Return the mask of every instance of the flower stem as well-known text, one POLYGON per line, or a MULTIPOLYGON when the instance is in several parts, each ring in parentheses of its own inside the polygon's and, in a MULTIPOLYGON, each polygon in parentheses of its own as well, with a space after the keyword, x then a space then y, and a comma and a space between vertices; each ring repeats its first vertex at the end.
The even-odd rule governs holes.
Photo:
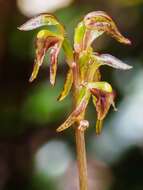
POLYGON ((86 153, 85 144, 84 131, 81 130, 77 127, 79 127, 79 123, 77 123, 79 122, 75 123, 75 128, 76 142, 77 156, 78 166, 79 178, 80 190, 88 190, 88 183, 87 168, 86 153))
MULTIPOLYGON (((88 183, 87 168, 86 153, 85 142, 84 133, 85 131, 80 129, 80 121, 75 123, 75 128, 76 146, 77 156, 78 168, 79 180, 80 190, 88 190, 88 183)), ((78 103, 77 99, 80 92, 79 91, 78 85, 79 81, 79 65, 78 61, 79 57, 78 57, 79 55, 75 53, 75 63, 73 68, 74 82, 74 86, 73 90, 74 96, 74 105, 75 109, 78 103)), ((85 112, 84 110, 81 114, 80 120, 84 120, 84 116, 85 112)))

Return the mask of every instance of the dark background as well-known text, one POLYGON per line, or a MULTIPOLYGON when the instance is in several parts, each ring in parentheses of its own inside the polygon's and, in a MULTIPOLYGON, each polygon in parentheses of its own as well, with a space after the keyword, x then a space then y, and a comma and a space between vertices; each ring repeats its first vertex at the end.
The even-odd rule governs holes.
POLYGON ((72 41, 75 27, 85 14, 91 11, 99 10, 103 10, 109 13, 116 22, 122 34, 132 41, 132 46, 126 46, 119 43, 105 34, 97 39, 94 43, 95 52, 103 53, 109 53, 119 58, 134 67, 131 71, 122 71, 114 70, 105 66, 101 68, 102 79, 111 83, 117 94, 116 99, 116 105, 120 112, 115 113, 111 108, 104 122, 103 129, 100 137, 97 137, 95 132, 96 116, 96 112, 91 102, 87 109, 86 118, 89 120, 90 126, 86 133, 86 140, 88 163, 89 185, 89 190, 143 190, 143 100, 143 0, 89 0, 65 1, 68 5, 64 5, 64 1, 39 0, 0 0, 0 189, 5 190, 42 190, 63 190, 78 189, 78 182, 76 162, 75 140, 73 127, 61 133, 57 134, 56 129, 72 111, 73 107, 72 92, 66 99, 59 103, 57 99, 63 87, 67 67, 64 61, 63 53, 60 54, 56 86, 52 88, 49 82, 49 60, 47 55, 37 78, 31 85, 28 81, 32 70, 35 51, 34 44, 34 40, 39 29, 27 32, 21 32, 16 28, 31 17, 42 12, 53 12, 65 26, 69 37, 72 41))

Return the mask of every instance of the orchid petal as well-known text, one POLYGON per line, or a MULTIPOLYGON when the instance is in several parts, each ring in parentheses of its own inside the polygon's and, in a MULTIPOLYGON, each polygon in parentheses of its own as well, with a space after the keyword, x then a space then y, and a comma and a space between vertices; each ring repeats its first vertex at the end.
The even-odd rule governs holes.
POLYGON ((126 64, 117 58, 111 55, 107 54, 102 54, 100 55, 92 55, 92 57, 94 57, 96 62, 99 63, 101 63, 103 65, 107 65, 114 68, 122 70, 128 70, 132 68, 133 67, 126 64))
POLYGON ((36 78, 40 67, 42 64, 46 53, 49 48, 53 47, 53 45, 57 44, 58 41, 59 43, 59 39, 57 37, 53 36, 49 36, 45 39, 46 38, 36 38, 35 42, 36 54, 35 58, 33 71, 31 76, 29 80, 31 82, 36 78))
POLYGON ((68 94, 71 88, 73 81, 73 74, 72 69, 69 69, 68 73, 67 74, 66 79, 63 90, 62 91, 59 97, 58 96, 58 101, 60 101, 64 99, 68 94))
MULTIPOLYGON (((124 37, 119 31, 114 21, 113 20, 106 12, 102 11, 95 11, 90 13, 85 16, 83 22, 84 22, 87 29, 90 30, 101 31, 105 32, 110 35, 114 38, 121 43, 127 44, 130 45, 131 43, 131 41, 124 37)), ((96 36, 94 35, 93 39, 95 39, 96 36)), ((98 38, 98 35, 97 36, 98 38)))
POLYGON ((59 23, 58 19, 53 15, 51 14, 45 13, 43 13, 39 15, 32 18, 19 27, 18 28, 19 30, 26 31, 32 30, 45 25, 57 25, 57 26, 61 32, 62 33, 64 33, 65 30, 63 25, 59 23))

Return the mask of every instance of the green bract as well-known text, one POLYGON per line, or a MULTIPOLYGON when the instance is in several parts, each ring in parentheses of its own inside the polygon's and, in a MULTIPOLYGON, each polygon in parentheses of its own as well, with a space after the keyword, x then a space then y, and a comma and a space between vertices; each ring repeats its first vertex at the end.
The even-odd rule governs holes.
POLYGON ((92 44, 94 40, 105 32, 115 39, 119 42, 129 45, 132 43, 120 33, 115 23, 111 17, 106 13, 102 11, 95 11, 87 14, 79 24, 75 30, 74 38, 74 42, 73 49, 71 44, 66 35, 65 29, 63 25, 59 22, 57 18, 51 14, 44 13, 31 19, 23 25, 18 28, 25 31, 31 30, 44 25, 55 25, 58 29, 59 33, 55 33, 48 30, 41 30, 37 35, 35 42, 36 54, 35 58, 34 67, 30 80, 32 82, 36 77, 44 59, 46 52, 50 49, 51 60, 50 67, 50 81, 53 87, 55 85, 56 73, 57 70, 58 56, 62 46, 66 58, 66 62, 69 68, 63 90, 62 91, 58 99, 59 102, 64 99, 68 95, 73 83, 74 85, 74 89, 75 103, 75 109, 67 119, 57 130, 59 132, 64 130, 71 126, 74 122, 79 122, 79 130, 85 130, 88 126, 88 121, 83 120, 86 108, 88 104, 90 98, 92 95, 94 107, 96 107, 97 116, 96 131, 98 136, 101 131, 101 126, 104 119, 111 105, 116 109, 114 103, 115 93, 110 84, 101 80, 100 73, 100 66, 106 65, 117 69, 126 70, 133 68, 118 59, 108 54, 99 54, 92 49, 92 44))

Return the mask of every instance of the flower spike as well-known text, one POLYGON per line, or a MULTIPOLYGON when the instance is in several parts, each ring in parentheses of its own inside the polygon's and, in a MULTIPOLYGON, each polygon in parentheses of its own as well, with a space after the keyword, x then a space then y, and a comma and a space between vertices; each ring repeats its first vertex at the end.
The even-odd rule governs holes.
POLYGON ((83 19, 77 26, 75 30, 74 39, 74 52, 70 42, 66 35, 64 26, 60 24, 57 18, 51 14, 45 13, 39 15, 31 19, 17 29, 26 31, 34 29, 46 25, 55 25, 58 29, 59 33, 55 33, 47 30, 41 30, 37 35, 35 42, 36 54, 35 58, 33 71, 29 81, 32 82, 36 77, 38 73, 39 69, 43 62, 46 53, 50 48, 50 81, 52 86, 56 85, 55 84, 56 76, 59 53, 62 47, 66 58, 66 62, 69 68, 63 90, 58 98, 58 102, 62 100, 68 95, 73 83, 74 93, 74 110, 67 119, 56 131, 59 132, 64 130, 70 127, 73 123, 77 122, 79 125, 78 129, 83 131, 89 126, 88 121, 85 120, 84 117, 87 105, 91 96, 92 96, 93 103, 96 108, 97 115, 96 132, 98 136, 100 135, 102 126, 103 119, 105 118, 111 106, 111 104, 116 112, 117 110, 114 103, 115 93, 110 84, 101 80, 100 70, 100 66, 105 65, 112 67, 116 69, 124 70, 128 70, 133 67, 126 64, 117 58, 111 55, 107 54, 100 54, 93 51, 92 44, 94 40, 104 33, 106 33, 121 43, 129 45, 131 44, 131 41, 126 38, 121 34, 112 18, 104 11, 93 11, 95 12, 88 13, 83 19))

